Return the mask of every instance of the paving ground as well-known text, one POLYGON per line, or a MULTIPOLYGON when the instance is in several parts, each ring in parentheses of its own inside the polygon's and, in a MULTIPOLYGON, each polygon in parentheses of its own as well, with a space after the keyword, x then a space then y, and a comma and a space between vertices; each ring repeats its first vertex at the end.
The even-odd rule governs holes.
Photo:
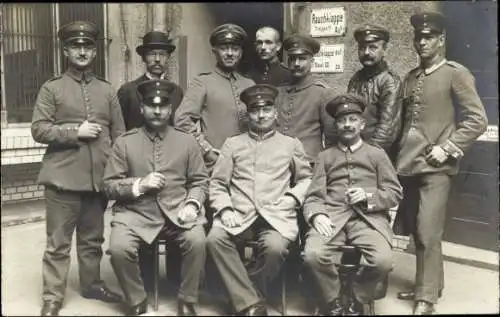
MULTIPOLYGON (((2 242, 2 315, 16 316, 33 316, 39 314, 41 287, 41 262, 45 241, 44 232, 45 222, 35 222, 2 228, 1 236, 2 242)), ((445 292, 437 307, 437 312, 441 314, 494 314, 499 312, 499 272, 450 262, 445 262, 445 292)), ((411 314, 411 303, 397 300, 396 293, 408 287, 414 275, 414 256, 406 253, 394 252, 395 267, 390 276, 389 289, 386 298, 376 302, 377 313, 387 315, 411 314)), ((82 298, 78 292, 78 275, 75 251, 73 247, 71 267, 65 303, 60 315, 84 316, 82 315, 117 316, 124 314, 120 306, 82 298)), ((311 314, 297 288, 289 290, 288 315, 306 315, 311 314)), ((212 296, 203 294, 198 310, 200 315, 224 315, 221 302, 215 302, 212 296)), ((160 297, 159 311, 147 315, 175 315, 175 296, 164 292, 160 297)), ((105 256, 102 262, 102 277, 113 290, 120 292, 116 279, 109 262, 109 258, 105 256)), ((277 311, 271 308, 270 315, 278 315, 277 311)), ((109 224, 109 212, 106 212, 106 223, 109 224)), ((109 236, 109 225, 107 225, 105 236, 109 236)), ((103 247, 107 248, 108 240, 103 247)))

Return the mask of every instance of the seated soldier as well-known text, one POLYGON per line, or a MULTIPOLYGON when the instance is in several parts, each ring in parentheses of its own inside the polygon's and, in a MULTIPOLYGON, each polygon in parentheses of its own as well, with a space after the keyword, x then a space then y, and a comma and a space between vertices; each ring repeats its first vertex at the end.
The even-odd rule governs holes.
POLYGON ((276 131, 275 127, 277 115, 275 101, 278 91, 273 86, 262 84, 247 88, 241 94, 240 99, 246 104, 249 115, 249 132, 228 138, 221 149, 221 155, 215 165, 209 188, 210 205, 215 209, 213 226, 207 238, 207 246, 226 286, 235 309, 240 315, 251 316, 268 315, 263 300, 266 296, 268 282, 276 278, 287 255, 289 244, 296 239, 298 234, 297 217, 297 208, 301 206, 305 194, 310 183, 311 169, 302 145, 298 139, 286 136, 276 131), (254 265, 247 272, 238 252, 238 241, 256 241, 258 245, 256 252, 254 265))
POLYGON ((206 252, 204 224, 206 220, 202 208, 208 187, 208 177, 205 165, 197 143, 193 136, 181 132, 169 125, 172 108, 169 96, 177 87, 168 81, 155 79, 139 84, 138 91, 142 97, 140 111, 144 118, 144 126, 130 130, 117 139, 105 169, 104 186, 109 198, 115 200, 110 241, 111 262, 130 309, 129 315, 138 315, 147 312, 147 297, 141 277, 138 259, 138 250, 141 242, 151 244, 161 232, 179 245, 182 253, 182 263, 181 284, 178 293, 178 316, 196 315, 194 304, 197 300, 201 272, 204 266, 206 252))
POLYGON ((364 101, 354 95, 347 94, 336 97, 327 104, 327 111, 334 119, 340 143, 320 153, 313 170, 313 177, 304 204, 304 218, 311 227, 306 236, 304 260, 313 277, 314 282, 318 285, 324 305, 320 310, 325 315, 333 316, 343 314, 339 299, 340 284, 334 263, 340 263, 341 251, 335 249, 336 245, 350 244, 360 248, 365 263, 353 284, 355 298, 349 309, 350 312, 363 314, 363 306, 374 298, 376 285, 386 277, 392 266, 391 247, 392 241, 388 210, 398 204, 402 197, 402 191, 395 171, 389 158, 383 150, 366 143, 359 136, 365 124, 362 114, 365 108, 364 101))

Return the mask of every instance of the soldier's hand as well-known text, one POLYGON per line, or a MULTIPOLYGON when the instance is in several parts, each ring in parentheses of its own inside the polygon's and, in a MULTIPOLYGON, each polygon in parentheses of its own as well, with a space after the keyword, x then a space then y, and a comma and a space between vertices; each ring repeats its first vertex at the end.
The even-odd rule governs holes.
POLYGON ((289 195, 285 195, 283 198, 282 196, 278 202, 279 205, 285 206, 291 209, 295 208, 297 203, 294 197, 293 197, 289 195))
POLYGON ((145 193, 150 190, 153 189, 159 189, 163 188, 166 182, 166 179, 164 175, 160 173, 156 172, 152 172, 145 177, 140 180, 139 185, 139 190, 141 193, 145 193))
POLYGON ((188 203, 179 211, 178 216, 178 218, 180 223, 187 223, 192 222, 196 220, 198 214, 198 210, 197 206, 193 203, 188 203))
POLYGON ((356 187, 352 187, 347 189, 346 194, 347 200, 350 205, 353 205, 363 201, 367 201, 367 195, 363 188, 356 187))
POLYGON ((79 126, 78 131, 78 138, 83 139, 93 139, 97 138, 100 133, 102 129, 100 125, 96 123, 88 122, 90 121, 86 120, 79 126))
POLYGON ((317 232, 318 231, 321 235, 328 237, 332 236, 334 231, 334 226, 330 219, 327 216, 323 214, 318 214, 320 215, 315 216, 313 220, 313 226, 317 232))
POLYGON ((219 151, 213 149, 206 153, 204 157, 206 162, 214 164, 217 160, 219 156, 219 151))
POLYGON ((242 221, 241 217, 234 211, 230 209, 225 209, 227 210, 222 211, 221 218, 222 223, 226 226, 231 228, 240 226, 242 221))
POLYGON ((446 161, 448 157, 448 154, 444 151, 442 147, 438 145, 434 145, 429 153, 425 156, 425 160, 426 160, 428 164, 434 167, 438 167, 446 161))

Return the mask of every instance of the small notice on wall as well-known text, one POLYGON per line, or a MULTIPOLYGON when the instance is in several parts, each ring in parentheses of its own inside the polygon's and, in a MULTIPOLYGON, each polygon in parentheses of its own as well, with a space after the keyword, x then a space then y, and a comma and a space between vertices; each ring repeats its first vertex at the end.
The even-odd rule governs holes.
POLYGON ((331 45, 321 45, 320 51, 314 56, 314 60, 313 65, 311 71, 317 73, 342 73, 344 70, 344 44, 333 44, 331 45))
POLYGON ((343 36, 346 31, 346 20, 345 11, 344 7, 333 7, 330 8, 313 9, 311 13, 310 33, 312 37, 339 36, 343 36))

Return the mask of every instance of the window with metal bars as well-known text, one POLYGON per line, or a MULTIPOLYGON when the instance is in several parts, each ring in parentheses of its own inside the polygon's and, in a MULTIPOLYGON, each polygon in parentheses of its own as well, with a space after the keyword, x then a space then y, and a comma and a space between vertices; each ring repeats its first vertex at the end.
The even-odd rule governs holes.
POLYGON ((1 52, 0 56, 2 68, 1 87, 1 109, 7 113, 7 123, 30 123, 33 109, 39 89, 44 82, 65 70, 67 65, 61 46, 57 38, 57 31, 60 26, 75 20, 86 20, 96 23, 100 31, 100 36, 97 46, 97 55, 93 65, 93 69, 97 76, 104 77, 106 64, 104 34, 105 30, 104 3, 72 3, 2 3, 1 8, 1 52))

